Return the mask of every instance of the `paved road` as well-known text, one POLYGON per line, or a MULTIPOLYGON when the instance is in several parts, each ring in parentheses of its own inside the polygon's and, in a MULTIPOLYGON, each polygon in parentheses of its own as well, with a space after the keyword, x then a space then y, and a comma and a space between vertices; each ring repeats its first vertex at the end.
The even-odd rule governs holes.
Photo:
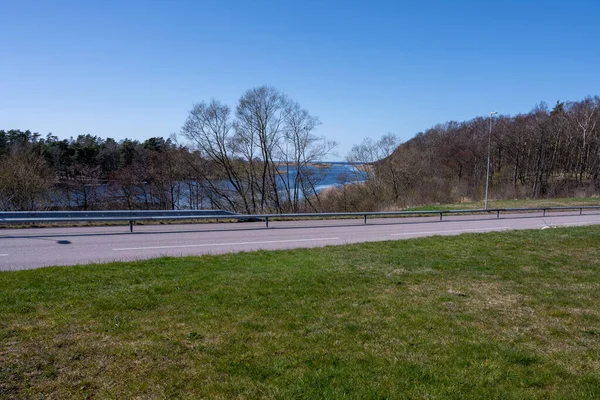
POLYGON ((0 229, 0 270, 29 269, 52 265, 69 265, 151 258, 167 255, 172 256, 222 253, 263 249, 284 249, 304 247, 314 247, 371 241, 400 240, 408 238, 437 235, 454 235, 467 232, 485 232, 515 229, 541 229, 554 226, 570 226, 600 224, 600 212, 589 211, 579 216, 579 212, 567 213, 553 213, 544 217, 540 214, 501 215, 500 219, 487 215, 465 215, 445 217, 442 223, 437 217, 369 219, 366 226, 361 220, 338 220, 272 221, 268 230, 262 222, 251 222, 175 225, 158 225, 136 226, 134 233, 129 233, 127 226, 23 229, 0 229))

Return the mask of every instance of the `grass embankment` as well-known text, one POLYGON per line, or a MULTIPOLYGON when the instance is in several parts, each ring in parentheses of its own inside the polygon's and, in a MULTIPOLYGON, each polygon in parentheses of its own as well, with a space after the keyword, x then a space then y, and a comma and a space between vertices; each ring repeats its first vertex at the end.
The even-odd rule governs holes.
MULTIPOLYGON (((600 198, 557 198, 555 199, 529 199, 507 200, 497 200, 489 201, 488 207, 492 209, 503 208, 524 208, 547 207, 574 206, 600 206, 600 198)), ((476 202, 470 202, 451 204, 435 204, 410 208, 406 211, 437 210, 452 210, 475 209, 485 209, 485 201, 478 201, 476 202)))
POLYGON ((323 398, 513 398, 600 398, 600 227, 588 227, 467 235, 300 250, 161 259, 149 261, 0 273, 0 397, 9 398, 323 398))

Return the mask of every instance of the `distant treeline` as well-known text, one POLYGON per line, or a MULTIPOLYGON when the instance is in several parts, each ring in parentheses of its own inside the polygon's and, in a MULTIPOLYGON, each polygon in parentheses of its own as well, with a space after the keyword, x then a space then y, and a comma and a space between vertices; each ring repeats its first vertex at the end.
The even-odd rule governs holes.
MULTIPOLYGON (((175 135, 167 139, 156 137, 144 141, 103 139, 89 134, 61 140, 51 134, 44 137, 30 131, 12 130, 0 131, 0 209, 5 210, 63 209, 145 209, 216 208, 242 212, 356 211, 393 209, 424 204, 480 200, 484 197, 489 139, 490 151, 490 199, 531 198, 597 195, 600 191, 600 97, 589 97, 579 102, 557 102, 550 110, 543 102, 526 114, 493 116, 490 136, 490 117, 479 117, 469 121, 439 124, 402 144, 391 133, 378 140, 368 139, 353 147, 347 160, 361 165, 361 184, 348 184, 319 193, 317 187, 321 178, 311 163, 326 159, 336 144, 313 133, 321 122, 288 97, 271 87, 258 87, 243 93, 234 109, 215 100, 195 104, 182 128, 181 135, 189 140, 190 146, 179 145, 175 135)), ((339 176, 339 184, 356 181, 352 176, 339 176)))
POLYGON ((309 164, 327 157, 336 144, 316 135, 314 131, 320 122, 288 97, 271 87, 259 87, 247 91, 240 99, 233 113, 228 106, 217 101, 195 104, 182 129, 181 135, 190 140, 191 146, 178 145, 176 134, 168 138, 154 137, 144 141, 104 139, 89 134, 62 140, 51 134, 45 136, 26 130, 0 130, 0 210, 79 209, 83 210, 106 209, 148 209, 215 208, 250 213, 269 211, 280 212, 317 211, 320 207, 316 188, 321 178, 309 164))
MULTIPOLYGON (((44 137, 30 131, 10 130, 0 132, 0 207, 5 210, 83 209, 87 210, 119 208, 172 209, 190 174, 190 162, 197 161, 186 147, 176 145, 171 139, 151 138, 143 142, 126 139, 119 142, 90 135, 81 135, 75 138, 61 140, 50 134, 44 137)), ((190 189, 193 194, 197 183, 190 182, 190 189)), ((197 199, 190 195, 188 200, 193 204, 197 199)))
POLYGON ((330 192, 328 196, 328 207, 337 210, 361 210, 394 208, 427 204, 482 200, 485 195, 486 172, 488 152, 488 139, 490 139, 490 199, 594 196, 600 192, 600 98, 596 96, 575 102, 558 102, 550 109, 543 103, 537 105, 529 113, 512 116, 502 115, 493 117, 490 137, 490 116, 477 118, 464 122, 448 122, 419 133, 412 139, 398 146, 394 136, 389 134, 378 141, 368 139, 353 148, 347 160, 373 163, 365 185, 349 185, 330 192))

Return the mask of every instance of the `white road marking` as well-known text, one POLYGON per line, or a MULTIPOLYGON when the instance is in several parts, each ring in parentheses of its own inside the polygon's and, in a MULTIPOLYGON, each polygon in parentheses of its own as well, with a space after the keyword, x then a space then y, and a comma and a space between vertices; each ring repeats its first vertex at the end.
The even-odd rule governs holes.
POLYGON ((511 228, 505 227, 499 227, 495 228, 491 228, 471 229, 444 230, 436 231, 412 232, 391 234, 391 236, 397 236, 418 235, 441 234, 444 233, 454 233, 477 232, 484 232, 503 231, 511 228))
POLYGON ((8 254, 0 254, 0 257, 4 256, 8 256, 8 254))
POLYGON ((115 248, 111 250, 115 251, 142 250, 164 249, 181 248, 205 247, 220 246, 243 245, 266 244, 286 243, 299 242, 315 241, 332 240, 339 240, 339 237, 331 237, 327 238, 298 239, 290 240, 261 241, 251 242, 245 242, 225 243, 207 244, 185 245, 161 246, 146 247, 128 248, 115 248))

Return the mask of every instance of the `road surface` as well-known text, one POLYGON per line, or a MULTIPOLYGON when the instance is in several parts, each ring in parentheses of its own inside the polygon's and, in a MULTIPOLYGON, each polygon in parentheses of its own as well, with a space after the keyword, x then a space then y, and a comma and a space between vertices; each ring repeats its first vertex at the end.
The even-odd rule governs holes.
POLYGON ((0 270, 17 270, 43 267, 155 258, 163 256, 173 256, 211 254, 266 249, 270 250, 315 247, 374 241, 399 240, 408 238, 438 235, 454 235, 470 232, 486 232, 516 229, 543 229, 556 226, 572 226, 600 224, 600 211, 587 211, 580 215, 578 211, 547 214, 509 214, 500 216, 472 215, 444 216, 444 221, 440 222, 438 217, 369 219, 365 226, 362 219, 332 220, 272 221, 267 229, 262 222, 247 222, 177 225, 156 225, 136 226, 134 232, 130 234, 127 226, 18 229, 0 229, 0 270))

